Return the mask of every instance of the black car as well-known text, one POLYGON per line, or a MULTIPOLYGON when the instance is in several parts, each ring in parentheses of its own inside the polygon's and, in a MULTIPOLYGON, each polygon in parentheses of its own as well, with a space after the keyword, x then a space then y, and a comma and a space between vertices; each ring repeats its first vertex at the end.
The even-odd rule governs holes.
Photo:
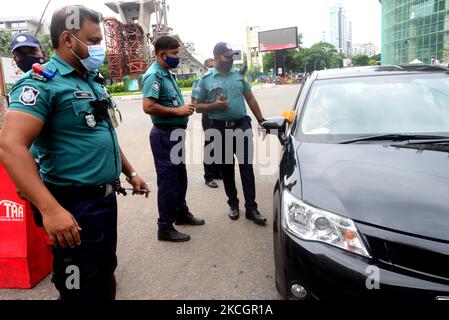
POLYGON ((326 299, 347 297, 414 298, 437 300, 449 299, 449 69, 425 65, 354 68, 316 72, 308 80, 297 97, 294 122, 288 123, 282 118, 270 118, 262 125, 269 133, 278 135, 283 147, 279 176, 274 192, 274 246, 277 288, 283 296, 290 299, 326 299))

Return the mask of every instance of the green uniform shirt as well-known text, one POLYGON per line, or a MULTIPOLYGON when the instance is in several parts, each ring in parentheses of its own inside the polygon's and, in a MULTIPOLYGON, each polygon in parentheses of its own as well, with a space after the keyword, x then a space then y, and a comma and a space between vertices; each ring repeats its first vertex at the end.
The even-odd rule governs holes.
MULTIPOLYGON (((171 72, 165 69, 156 61, 155 61, 147 71, 143 77, 143 98, 152 98, 158 101, 156 102, 164 107, 175 108, 179 108, 184 106, 185 104, 182 94, 171 72)), ((187 125, 188 121, 188 117, 160 117, 151 115, 151 118, 154 124, 169 125, 187 125)))
POLYGON ((10 110, 22 111, 42 119, 45 123, 42 131, 34 144, 34 148, 39 156, 41 178, 46 182, 61 186, 97 186, 113 182, 120 174, 122 170, 121 159, 117 137, 109 118, 99 123, 92 122, 93 109, 90 105, 91 101, 98 99, 105 99, 109 96, 105 88, 94 80, 98 73, 94 72, 88 73, 87 79, 55 54, 45 66, 57 73, 53 79, 34 79, 32 71, 24 75, 12 88, 10 110))
POLYGON ((202 103, 215 103, 217 96, 223 94, 228 103, 228 109, 221 111, 214 111, 209 113, 209 118, 213 120, 223 121, 236 120, 240 119, 247 115, 244 93, 251 90, 251 86, 245 78, 239 71, 234 69, 226 76, 222 75, 214 68, 201 78, 197 85, 193 89, 192 94, 192 98, 202 103))

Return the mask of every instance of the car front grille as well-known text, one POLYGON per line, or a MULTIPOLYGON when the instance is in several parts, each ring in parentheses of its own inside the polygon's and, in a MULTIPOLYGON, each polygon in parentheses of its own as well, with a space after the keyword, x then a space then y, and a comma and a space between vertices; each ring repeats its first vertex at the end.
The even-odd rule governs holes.
POLYGON ((374 237, 368 236, 367 239, 374 257, 390 265, 404 268, 409 270, 449 280, 449 256, 445 254, 424 249, 405 244, 393 242, 374 237))

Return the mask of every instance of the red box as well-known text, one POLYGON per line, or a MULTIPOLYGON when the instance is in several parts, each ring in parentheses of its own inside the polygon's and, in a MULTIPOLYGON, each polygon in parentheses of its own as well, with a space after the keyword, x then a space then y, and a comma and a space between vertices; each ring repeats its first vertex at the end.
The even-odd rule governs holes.
POLYGON ((16 188, 4 168, 0 164, 0 288, 21 289, 30 289, 34 287, 52 271, 53 257, 50 243, 44 229, 37 227, 34 221, 33 213, 29 202, 19 198, 16 192, 16 188))

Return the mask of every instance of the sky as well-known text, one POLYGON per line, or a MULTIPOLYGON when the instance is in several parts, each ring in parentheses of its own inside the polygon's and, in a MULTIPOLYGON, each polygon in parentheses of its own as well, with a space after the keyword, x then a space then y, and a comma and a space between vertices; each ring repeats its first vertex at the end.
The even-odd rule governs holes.
MULTIPOLYGON (((181 38, 185 42, 193 42, 200 57, 205 58, 211 55, 215 43, 222 41, 230 43, 234 46, 243 47, 246 42, 245 28, 249 26, 259 26, 261 31, 279 28, 296 26, 303 35, 304 46, 308 47, 321 40, 323 31, 329 31, 329 8, 332 3, 339 2, 344 6, 353 25, 353 44, 372 42, 380 47, 381 41, 381 6, 378 0, 276 0, 272 1, 264 0, 166 0, 169 7, 168 23, 181 38)), ((48 0, 13 0, 8 6, 2 5, 1 16, 40 16, 48 0)), ((59 7, 71 4, 82 4, 102 12, 104 16, 115 16, 113 12, 105 6, 103 0, 52 0, 46 15, 46 21, 50 22, 52 12, 59 7)))

